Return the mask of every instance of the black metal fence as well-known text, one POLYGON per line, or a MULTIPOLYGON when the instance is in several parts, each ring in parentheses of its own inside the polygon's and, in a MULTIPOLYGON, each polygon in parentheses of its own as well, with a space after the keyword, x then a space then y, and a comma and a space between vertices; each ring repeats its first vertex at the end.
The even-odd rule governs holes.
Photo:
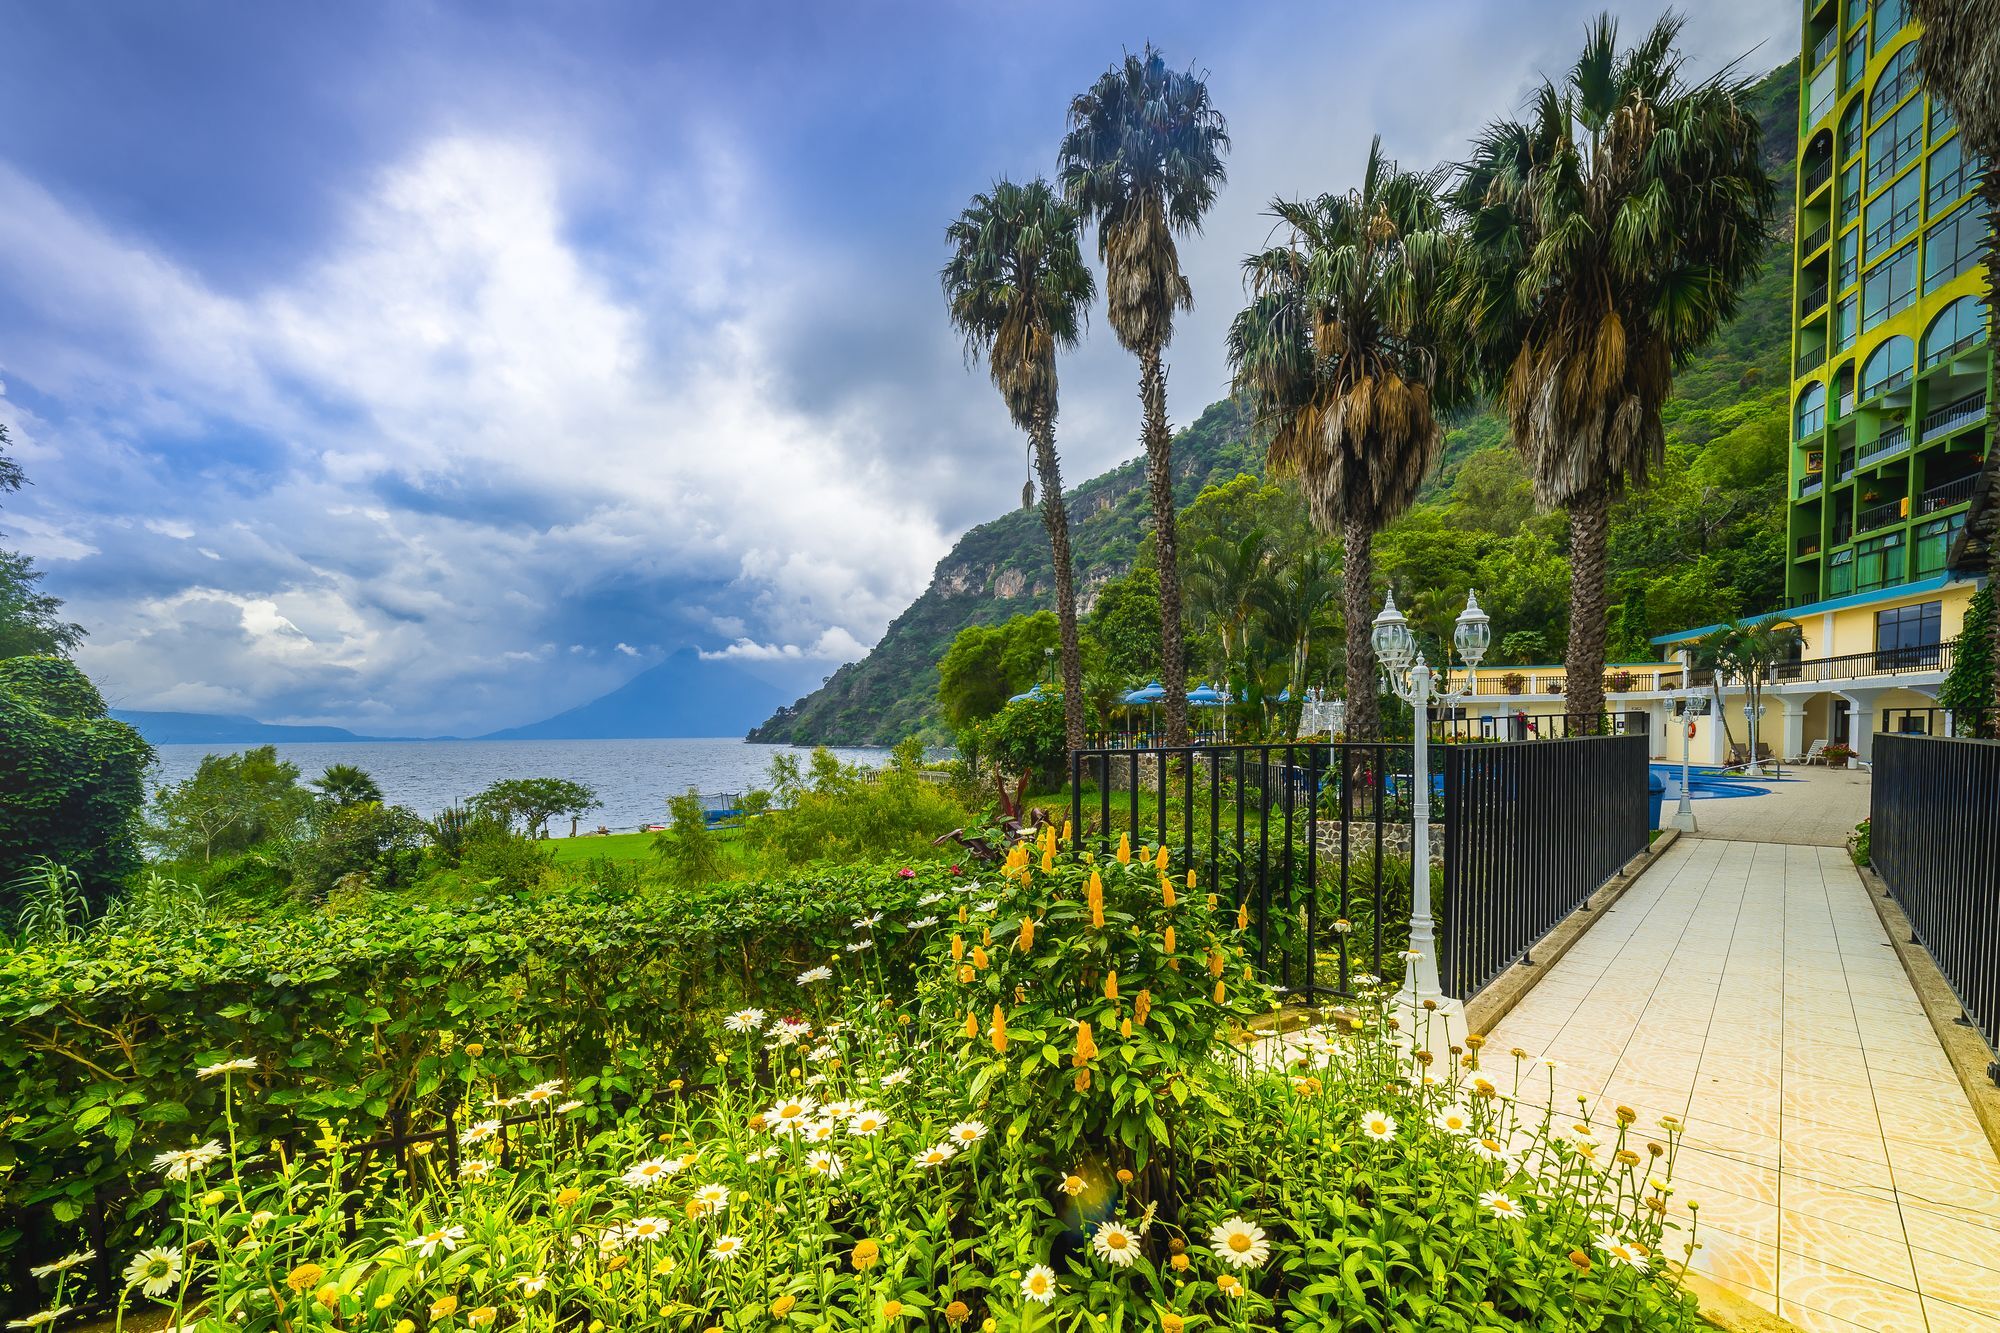
MULTIPOLYGON (((1070 755, 1070 818, 1081 845, 1115 845, 1119 834, 1168 847, 1196 872, 1203 890, 1250 907, 1257 963, 1271 984, 1305 1002, 1351 992, 1358 974, 1397 980, 1409 929, 1415 783, 1413 746, 1405 741, 1079 750, 1070 755)), ((1433 848, 1444 854, 1431 876, 1444 934, 1446 991, 1467 999, 1647 845, 1647 736, 1643 721, 1633 733, 1566 740, 1436 744, 1429 751, 1433 848)))
POLYGON ((1870 835, 1872 864, 1911 923, 1917 941, 1927 949, 1989 1044, 2000 1045, 2000 882, 2000 742, 1883 733, 1874 737, 1870 835))
POLYGON ((1648 737, 1643 726, 1634 734, 1553 741, 1445 747, 1444 790, 1446 798, 1444 884, 1440 910, 1440 972, 1445 992, 1464 998, 1475 994, 1508 967, 1529 955, 1532 946, 1575 910, 1587 906, 1590 895, 1649 843, 1648 737))

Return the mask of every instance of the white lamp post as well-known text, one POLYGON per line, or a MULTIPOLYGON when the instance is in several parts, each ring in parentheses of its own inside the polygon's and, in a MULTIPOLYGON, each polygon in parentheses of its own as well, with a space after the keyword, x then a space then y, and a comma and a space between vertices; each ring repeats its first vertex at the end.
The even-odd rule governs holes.
POLYGON ((1693 711, 1698 692, 1692 680, 1690 653, 1684 650, 1680 653, 1682 665, 1682 688, 1677 693, 1682 705, 1680 720, 1683 744, 1683 758, 1678 806, 1672 821, 1673 828, 1689 833, 1697 832, 1697 824, 1692 805, 1690 778, 1690 754, 1693 711))
POLYGON ((1746 699, 1743 710, 1749 735, 1750 747, 1749 763, 1745 771, 1746 776, 1764 777, 1758 750, 1759 730, 1758 724, 1764 712, 1764 706, 1761 702, 1753 704, 1746 699))
POLYGON ((1454 628, 1453 644, 1467 668, 1467 685, 1458 689, 1440 689, 1391 593, 1373 625, 1371 639, 1390 689, 1414 710, 1413 760, 1412 903, 1409 948, 1403 984, 1393 1002, 1399 1010, 1405 1010, 1415 1044, 1436 1051, 1447 1045, 1453 1029, 1461 1037, 1466 1033, 1463 1005, 1442 993, 1430 891, 1430 774, 1428 762, 1428 723, 1432 703, 1449 706, 1472 694, 1477 666, 1490 645, 1490 622, 1472 593, 1454 628), (1437 1029, 1428 1024, 1431 1017, 1445 1020, 1437 1029))

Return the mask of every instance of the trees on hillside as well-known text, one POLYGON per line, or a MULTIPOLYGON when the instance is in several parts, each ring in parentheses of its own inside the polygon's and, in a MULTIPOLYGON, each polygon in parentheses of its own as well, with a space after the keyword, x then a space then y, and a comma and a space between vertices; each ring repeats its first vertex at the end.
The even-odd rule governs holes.
POLYGON ((1169 69, 1161 53, 1149 43, 1139 53, 1129 53, 1072 102, 1059 155, 1061 184, 1066 198, 1097 226, 1099 254, 1107 269, 1107 316, 1120 344, 1138 357, 1147 475, 1160 581, 1162 675, 1168 744, 1185 744, 1187 728, 1180 577, 1163 350, 1171 338, 1175 313, 1192 307, 1191 288, 1181 269, 1175 236, 1196 233, 1226 174, 1221 160, 1230 143, 1223 118, 1213 107, 1202 75, 1169 69))
POLYGON ((1076 346, 1096 286, 1079 248, 1079 215, 1040 177, 1022 186, 1004 178, 980 195, 946 229, 953 252, 941 275, 951 323, 964 337, 967 356, 982 355, 1015 425, 1029 434, 1041 488, 1041 511, 1051 545, 1059 626, 1066 739, 1072 749, 1083 747, 1085 736, 1074 570, 1055 434, 1058 404, 1057 352, 1076 346))
POLYGON ((1734 310, 1763 253, 1774 191, 1760 159, 1760 124, 1743 104, 1748 85, 1729 73, 1695 84, 1684 79, 1675 45, 1683 20, 1669 13, 1633 48, 1619 52, 1614 20, 1600 15, 1562 86, 1545 80, 1524 120, 1497 120, 1481 133, 1454 195, 1468 230, 1469 266, 1464 308, 1484 368, 1506 407, 1515 443, 1529 460, 1538 501, 1569 513, 1572 589, 1567 665, 1570 710, 1589 716, 1602 712, 1606 625, 1606 546, 1612 501, 1624 487, 1644 485, 1666 447, 1660 413, 1678 364, 1709 339, 1734 310))
POLYGON ((1375 738, 1380 726, 1372 643, 1364 631, 1373 616, 1372 541, 1378 531, 1413 505, 1443 446, 1440 418, 1460 397, 1450 300, 1458 243, 1446 223, 1437 174, 1403 171, 1383 155, 1379 138, 1372 143, 1360 185, 1346 194, 1272 203, 1269 211, 1287 231, 1284 243, 1246 258, 1243 265, 1253 299, 1231 322, 1228 353, 1238 389, 1250 396, 1269 435, 1271 465, 1301 478, 1316 524, 1342 538, 1346 637, 1347 724, 1350 737, 1375 738))

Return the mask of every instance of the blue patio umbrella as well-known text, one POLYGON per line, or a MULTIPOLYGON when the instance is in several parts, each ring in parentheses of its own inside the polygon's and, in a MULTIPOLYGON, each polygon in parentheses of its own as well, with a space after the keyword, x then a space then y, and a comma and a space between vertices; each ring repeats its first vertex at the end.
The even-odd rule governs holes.
POLYGON ((1006 702, 1010 703, 1024 701, 1040 701, 1043 697, 1042 685, 1038 683, 1025 692, 1011 696, 1006 702))
POLYGON ((1200 707, 1215 707, 1224 706, 1229 702, 1228 697, 1211 685, 1205 684, 1187 692, 1186 700, 1190 705, 1200 707))
POLYGON ((1123 696, 1123 702, 1132 705, 1149 705, 1161 702, 1165 696, 1164 687, 1156 680, 1143 687, 1129 692, 1123 696))

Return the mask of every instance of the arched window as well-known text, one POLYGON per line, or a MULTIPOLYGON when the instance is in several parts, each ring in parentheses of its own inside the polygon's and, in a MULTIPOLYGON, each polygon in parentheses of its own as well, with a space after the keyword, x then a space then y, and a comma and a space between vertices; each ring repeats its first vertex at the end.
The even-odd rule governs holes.
POLYGON ((1952 302, 1943 310, 1924 335, 1923 364, 1928 368, 1976 345, 1986 337, 1987 317, 1983 301, 1979 297, 1967 296, 1952 302))
POLYGON ((1860 399, 1865 401, 1906 384, 1912 373, 1915 348, 1911 338, 1900 335, 1887 339, 1870 354, 1863 366, 1860 378, 1860 399))
POLYGON ((1795 438, 1802 439, 1819 434, 1825 425, 1826 387, 1819 383, 1813 383, 1799 396, 1795 417, 1795 438))

